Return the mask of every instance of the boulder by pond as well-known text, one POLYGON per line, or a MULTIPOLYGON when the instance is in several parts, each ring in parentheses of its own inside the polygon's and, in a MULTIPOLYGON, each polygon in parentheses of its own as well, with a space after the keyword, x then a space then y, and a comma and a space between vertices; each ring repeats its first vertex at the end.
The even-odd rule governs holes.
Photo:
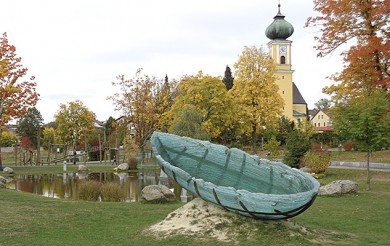
POLYGON ((175 201, 176 199, 175 194, 167 187, 163 185, 151 185, 144 187, 142 190, 142 195, 143 199, 144 199, 151 202, 160 202, 175 201))
POLYGON ((13 174, 14 172, 14 170, 13 169, 9 167, 5 167, 3 170, 3 173, 8 174, 13 174))
POLYGON ((88 171, 89 170, 87 166, 85 165, 79 165, 78 170, 81 171, 88 171))
POLYGON ((349 180, 337 180, 332 182, 327 185, 320 187, 320 189, 318 195, 338 195, 350 193, 356 193, 358 190, 358 185, 356 182, 349 180))
POLYGON ((7 179, 2 176, 0 176, 0 188, 5 188, 6 187, 7 179))
POLYGON ((127 163, 121 163, 123 164, 119 164, 116 168, 113 169, 116 171, 127 171, 129 168, 129 164, 127 163))

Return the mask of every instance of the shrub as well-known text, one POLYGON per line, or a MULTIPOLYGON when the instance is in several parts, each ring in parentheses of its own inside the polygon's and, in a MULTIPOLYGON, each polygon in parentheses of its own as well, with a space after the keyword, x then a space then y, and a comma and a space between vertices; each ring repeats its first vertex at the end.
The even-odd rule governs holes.
POLYGON ((281 143, 278 141, 276 139, 273 135, 272 138, 267 142, 269 143, 264 144, 265 149, 269 151, 270 155, 266 158, 271 160, 276 158, 279 157, 280 153, 280 149, 279 151, 280 145, 281 143))
POLYGON ((317 173, 315 174, 323 173, 325 172, 330 163, 331 154, 327 151, 311 151, 307 152, 304 158, 304 164, 305 166, 310 168, 312 172, 317 173))
POLYGON ((79 185, 78 194, 78 198, 82 200, 92 201, 96 201, 99 199, 100 193, 100 189, 102 184, 100 182, 91 180, 92 181, 85 181, 80 183, 79 185))
POLYGON ((310 143, 308 138, 304 133, 297 130, 293 130, 288 136, 286 145, 285 150, 286 148, 284 159, 283 158, 284 163, 290 166, 295 168, 299 167, 302 158, 305 154, 310 148, 310 143))
POLYGON ((353 146, 351 142, 348 142, 344 144, 343 147, 345 151, 351 151, 353 148, 353 146))
POLYGON ((124 199, 124 195, 121 189, 120 184, 115 183, 111 182, 107 182, 109 183, 104 183, 101 187, 101 191, 102 201, 111 202, 116 202, 121 201, 124 199))

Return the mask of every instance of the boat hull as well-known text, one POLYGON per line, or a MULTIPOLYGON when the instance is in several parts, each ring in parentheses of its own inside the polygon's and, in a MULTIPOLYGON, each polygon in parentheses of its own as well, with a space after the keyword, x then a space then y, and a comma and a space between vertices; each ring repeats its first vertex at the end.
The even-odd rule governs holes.
POLYGON ((317 180, 303 172, 289 167, 282 163, 262 159, 235 148, 231 149, 221 145, 212 144, 208 142, 166 133, 154 132, 152 136, 152 144, 156 159, 162 170, 182 187, 202 199, 215 204, 229 211, 235 212, 245 216, 257 219, 285 219, 298 215, 311 206, 315 199, 320 186, 317 180))

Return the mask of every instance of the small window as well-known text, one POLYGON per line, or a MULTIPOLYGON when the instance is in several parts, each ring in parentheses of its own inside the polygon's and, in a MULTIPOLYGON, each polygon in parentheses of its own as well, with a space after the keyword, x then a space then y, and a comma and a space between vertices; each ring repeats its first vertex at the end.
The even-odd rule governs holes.
POLYGON ((322 116, 318 115, 318 119, 321 119, 321 117, 322 116))
POLYGON ((326 126, 326 123, 324 121, 324 126, 326 126))
POLYGON ((286 92, 282 91, 282 95, 283 94, 286 92))
POLYGON ((282 64, 286 64, 285 57, 286 56, 281 56, 280 59, 280 63, 282 64))
POLYGON ((282 79, 286 78, 284 77, 286 76, 282 76, 282 79))

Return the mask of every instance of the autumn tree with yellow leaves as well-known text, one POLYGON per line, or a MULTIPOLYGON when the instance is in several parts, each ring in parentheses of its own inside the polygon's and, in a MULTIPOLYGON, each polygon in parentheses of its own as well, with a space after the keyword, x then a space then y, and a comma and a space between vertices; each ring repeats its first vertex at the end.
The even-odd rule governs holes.
POLYGON ((95 114, 86 107, 80 100, 76 100, 68 103, 59 105, 60 109, 58 111, 55 115, 55 121, 58 125, 56 130, 56 134, 63 140, 65 144, 73 146, 73 150, 80 144, 84 143, 86 152, 87 150, 87 136, 92 133, 95 129, 94 124, 96 118, 95 114))
POLYGON ((277 123, 282 114, 283 100, 278 92, 278 88, 276 81, 274 60, 264 52, 262 48, 252 47, 245 47, 237 62, 234 64, 235 72, 235 82, 233 87, 229 92, 236 107, 235 117, 237 118, 237 123, 243 133, 251 137, 253 142, 253 151, 257 154, 257 149, 256 144, 258 135, 264 128, 273 126, 277 123))
POLYGON ((176 117, 181 117, 181 110, 189 107, 186 105, 193 105, 197 111, 202 115, 201 129, 208 133, 209 137, 214 138, 219 137, 224 130, 232 126, 233 122, 232 101, 230 97, 228 96, 226 88, 224 84, 220 78, 208 75, 204 75, 201 71, 197 75, 191 76, 185 76, 181 81, 178 87, 178 96, 176 97, 170 113, 175 122, 176 117))

